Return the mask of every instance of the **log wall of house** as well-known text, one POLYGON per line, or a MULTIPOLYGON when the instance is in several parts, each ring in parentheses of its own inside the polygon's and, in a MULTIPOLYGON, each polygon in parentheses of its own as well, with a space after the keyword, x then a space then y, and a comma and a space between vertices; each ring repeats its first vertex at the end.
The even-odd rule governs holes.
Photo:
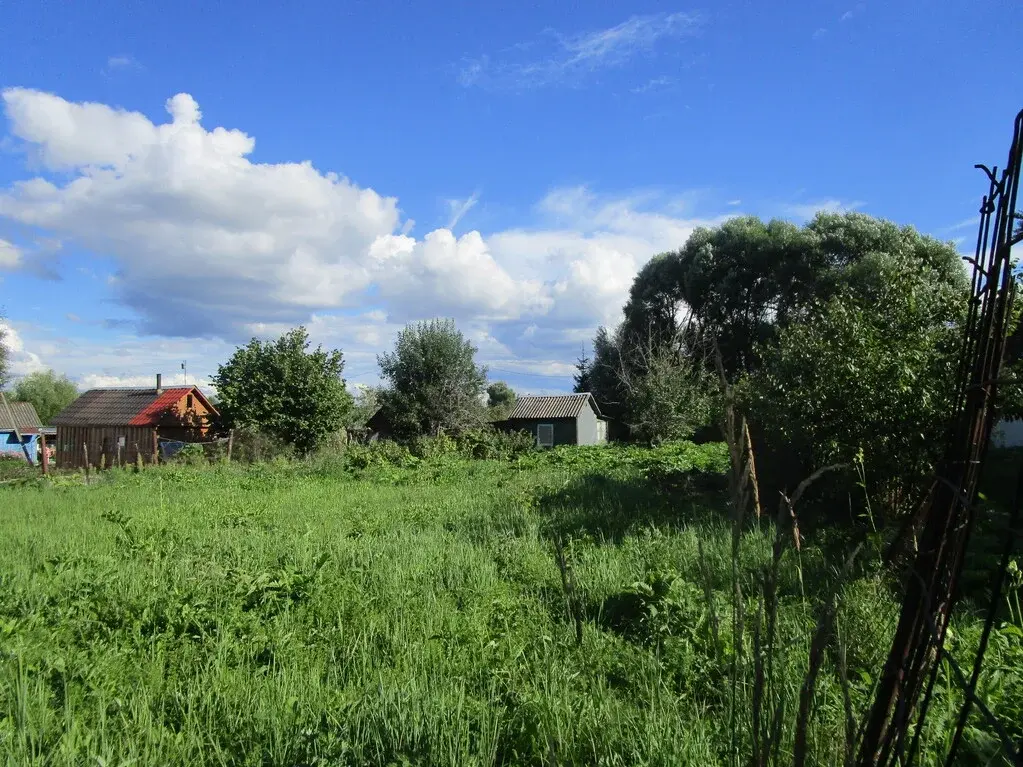
POLYGON ((80 468, 85 467, 86 447, 89 465, 99 467, 102 461, 106 467, 117 465, 119 459, 123 465, 134 464, 139 453, 145 463, 153 463, 155 429, 151 427, 112 426, 108 427, 88 426, 58 426, 56 438, 56 459, 58 468, 80 468), (119 439, 124 437, 124 446, 118 451, 119 439))
POLYGON ((191 393, 181 397, 159 421, 159 436, 169 439, 178 440, 186 442, 201 441, 209 434, 211 423, 211 413, 203 404, 202 398, 191 393))

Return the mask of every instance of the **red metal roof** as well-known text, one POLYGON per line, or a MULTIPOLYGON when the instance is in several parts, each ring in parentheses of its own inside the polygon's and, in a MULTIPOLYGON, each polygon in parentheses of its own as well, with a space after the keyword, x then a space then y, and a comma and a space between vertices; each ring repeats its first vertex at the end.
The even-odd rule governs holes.
POLYGON ((140 412, 127 423, 131 426, 145 426, 155 424, 163 414, 183 397, 192 391, 192 387, 165 388, 162 393, 154 398, 149 404, 144 406, 140 412))
POLYGON ((213 414, 217 412, 197 387, 172 387, 162 390, 158 395, 155 388, 135 389, 96 389, 85 392, 52 420, 53 425, 68 426, 155 426, 180 399, 189 394, 196 396, 201 404, 213 414))

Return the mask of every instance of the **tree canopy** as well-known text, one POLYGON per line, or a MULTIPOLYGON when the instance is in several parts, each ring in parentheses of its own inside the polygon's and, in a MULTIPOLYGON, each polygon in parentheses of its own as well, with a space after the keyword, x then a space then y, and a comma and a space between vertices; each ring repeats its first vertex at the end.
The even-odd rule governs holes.
POLYGON ((962 320, 967 294, 948 284, 935 283, 919 262, 909 258, 877 254, 871 258, 877 282, 872 290, 856 295, 846 291, 812 306, 780 332, 775 344, 757 349, 763 365, 743 382, 751 417, 764 431, 770 445, 794 457, 796 470, 804 473, 833 463, 851 463, 861 450, 869 489, 892 511, 902 510, 904 502, 915 502, 940 447, 954 392, 962 320))
POLYGON ((780 457, 793 472, 775 472, 781 485, 831 462, 851 462, 862 448, 871 486, 895 501, 927 473, 947 413, 968 289, 968 276, 955 247, 884 220, 860 214, 820 214, 805 226, 748 217, 732 219, 717 227, 696 229, 679 250, 655 256, 636 276, 618 328, 599 328, 594 341, 594 358, 587 371, 601 410, 630 425, 634 437, 647 439, 664 434, 682 434, 715 411, 714 396, 698 369, 715 369, 707 345, 716 344, 728 379, 736 384, 759 435, 757 450, 780 457))
POLYGON ((505 381, 497 381, 487 386, 487 405, 491 419, 496 420, 507 418, 514 408, 517 396, 514 390, 505 381))
POLYGON ((393 352, 378 356, 378 363, 387 385, 381 394, 381 405, 396 435, 405 438, 456 431, 483 423, 485 409, 483 400, 487 377, 486 368, 475 363, 476 349, 457 328, 453 320, 435 319, 408 325, 399 333, 393 352))
POLYGON ((576 372, 573 376, 573 391, 576 393, 582 393, 591 392, 592 388, 591 374, 592 365, 593 361, 584 351, 578 359, 575 366, 576 372))
POLYGON ((246 346, 238 348, 229 361, 219 367, 213 381, 218 393, 221 413, 230 426, 255 428, 276 436, 303 453, 313 450, 328 436, 342 428, 352 407, 352 399, 347 390, 342 375, 344 364, 340 350, 325 351, 319 346, 310 352, 308 333, 304 327, 298 327, 284 334, 274 342, 263 342, 254 338, 246 346))
POLYGON ((30 402, 33 406, 43 424, 47 424, 59 413, 78 397, 78 390, 76 385, 64 375, 59 376, 52 370, 32 373, 18 381, 13 388, 11 396, 16 401, 30 402))
POLYGON ((716 338, 727 373, 733 380, 756 369, 759 359, 756 350, 775 339, 778 332, 806 309, 839 294, 868 300, 878 289, 879 263, 885 258, 909 258, 933 284, 965 289, 967 275, 954 248, 902 226, 858 213, 836 214, 822 213, 803 228, 784 221, 765 222, 753 217, 733 218, 715 229, 697 228, 681 249, 654 257, 637 275, 624 310, 626 334, 651 331, 655 338, 678 338, 680 331, 689 326, 716 338))

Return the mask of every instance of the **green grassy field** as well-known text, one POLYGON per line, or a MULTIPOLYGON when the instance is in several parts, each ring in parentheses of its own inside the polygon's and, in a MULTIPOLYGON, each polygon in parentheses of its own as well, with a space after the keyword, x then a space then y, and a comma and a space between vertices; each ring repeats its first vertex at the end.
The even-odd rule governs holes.
MULTIPOLYGON (((736 736, 731 733, 731 534, 722 497, 661 491, 636 470, 594 474, 584 466, 538 462, 532 466, 453 459, 353 477, 325 466, 171 467, 136 474, 113 471, 88 488, 73 480, 0 489, 0 750, 7 764, 100 765, 533 764, 709 765, 727 762, 733 745, 745 753, 751 706, 748 678, 736 687, 736 736), (553 541, 561 539, 576 591, 567 599, 553 541)), ((776 671, 787 700, 782 749, 791 749, 791 731, 819 606, 835 584, 835 572, 817 547, 787 551, 782 561, 776 671)), ((837 632, 846 650, 851 704, 858 713, 885 652, 897 606, 880 577, 867 568, 842 589, 837 632)), ((841 764, 846 724, 842 688, 830 653, 817 686, 809 745, 812 764, 841 764)), ((994 706, 1012 732, 1020 731, 1020 643, 992 647, 992 668, 1005 668, 994 706)), ((739 571, 749 585, 770 560, 773 535, 766 527, 745 533, 739 571)), ((941 683, 926 748, 937 747, 958 695, 941 683)), ((981 727, 969 736, 974 754, 993 753, 992 736, 981 727)), ((977 622, 965 616, 956 623, 957 642, 975 641, 977 622)), ((755 601, 749 596, 748 624, 756 618, 755 601)), ((747 626, 743 645, 749 653, 753 631, 747 626)))

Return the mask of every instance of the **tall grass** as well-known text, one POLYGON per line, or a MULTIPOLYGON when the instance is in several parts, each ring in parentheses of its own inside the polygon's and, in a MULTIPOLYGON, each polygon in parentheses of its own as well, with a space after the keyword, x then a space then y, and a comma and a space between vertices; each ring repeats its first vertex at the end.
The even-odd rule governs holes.
MULTIPOLYGON (((739 641, 722 612, 732 599, 733 533, 723 498, 696 485, 679 488, 663 481, 665 460, 600 471, 553 457, 523 462, 443 460, 342 472, 325 463, 176 468, 131 473, 112 470, 90 485, 6 487, 0 492, 0 753, 8 764, 312 765, 317 764, 512 764, 713 765, 731 761, 729 670, 736 651, 752 655, 754 637, 747 631, 739 641)), ((792 749, 792 727, 818 614, 836 579, 821 551, 807 544, 798 560, 785 552, 776 564, 776 644, 771 672, 789 703, 777 724, 780 750, 792 749)), ((884 651, 896 605, 879 575, 859 574, 843 586, 835 620, 848 641, 844 658, 851 706, 859 711, 884 651)), ((827 657, 821 664, 807 740, 808 764, 840 763, 847 718, 839 672, 827 657)), ((766 523, 739 531, 738 578, 754 584, 774 560, 774 535, 766 523)), ((737 688, 739 750, 749 754, 753 687, 745 682, 737 688)), ((749 588, 745 614, 756 617, 757 594, 749 588)), ((1012 662, 1012 651, 995 649, 996 662, 1012 662)))

